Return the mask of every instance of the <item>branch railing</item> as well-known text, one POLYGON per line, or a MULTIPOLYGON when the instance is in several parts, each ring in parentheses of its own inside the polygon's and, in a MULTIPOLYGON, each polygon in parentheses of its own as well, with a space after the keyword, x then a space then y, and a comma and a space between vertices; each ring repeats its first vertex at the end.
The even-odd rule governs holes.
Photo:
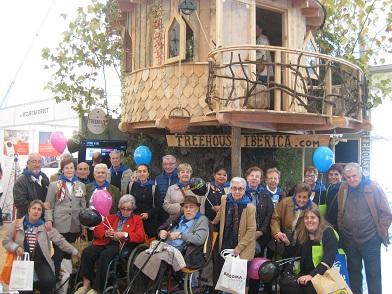
POLYGON ((242 45, 238 46, 221 47, 209 53, 209 69, 206 102, 212 111, 228 108, 267 109, 277 111, 302 112, 342 116, 361 120, 368 114, 366 105, 367 99, 366 78, 364 72, 357 66, 345 60, 318 53, 272 46, 256 45, 242 45), (256 51, 264 53, 269 52, 272 57, 272 61, 256 60, 256 51))

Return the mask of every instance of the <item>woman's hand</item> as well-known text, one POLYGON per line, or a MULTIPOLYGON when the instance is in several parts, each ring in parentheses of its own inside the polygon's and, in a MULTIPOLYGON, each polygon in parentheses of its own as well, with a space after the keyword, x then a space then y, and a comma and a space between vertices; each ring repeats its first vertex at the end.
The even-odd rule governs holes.
POLYGON ((15 252, 16 252, 17 256, 23 256, 24 254, 24 249, 22 247, 18 247, 15 252))
POLYGON ((274 238, 278 241, 283 242, 286 246, 290 245, 290 242, 286 234, 281 232, 278 232, 278 233, 274 235, 274 238))
POLYGON ((297 283, 302 285, 306 285, 312 278, 312 276, 310 275, 304 275, 306 276, 302 276, 297 279, 297 283))
POLYGON ((140 215, 143 220, 147 220, 149 218, 149 214, 147 213, 141 213, 140 215))
POLYGON ((125 232, 114 232, 114 234, 113 238, 117 241, 122 239, 125 238, 125 232))
POLYGON ((237 245, 234 249, 233 255, 234 254, 235 256, 239 256, 241 252, 241 250, 237 245))
POLYGON ((161 230, 159 233, 159 235, 160 239, 161 239, 165 240, 168 236, 168 232, 165 230, 161 230))
POLYGON ((52 221, 46 221, 45 224, 45 228, 47 232, 48 230, 48 232, 52 230, 53 226, 53 225, 52 221))
POLYGON ((109 229, 105 231, 105 237, 112 238, 114 237, 114 230, 113 229, 109 229))
POLYGON ((179 237, 181 234, 181 232, 170 232, 169 235, 169 239, 174 240, 179 239, 179 237))

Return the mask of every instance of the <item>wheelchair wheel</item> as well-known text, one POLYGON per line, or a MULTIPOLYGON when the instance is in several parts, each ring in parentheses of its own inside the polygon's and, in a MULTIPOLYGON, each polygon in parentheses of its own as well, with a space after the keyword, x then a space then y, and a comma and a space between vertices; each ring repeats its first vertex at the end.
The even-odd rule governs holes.
POLYGON ((145 244, 141 244, 137 246, 136 246, 131 253, 128 259, 127 266, 127 285, 128 283, 129 285, 138 269, 133 264, 135 259, 140 253, 148 248, 145 244))
MULTIPOLYGON (((185 273, 184 276, 184 290, 186 294, 203 294, 207 292, 211 287, 201 284, 201 280, 200 282, 199 277, 200 272, 193 272, 191 273, 185 273)), ((212 291, 208 291, 210 294, 211 292, 212 291)))
POLYGON ((115 290, 113 286, 112 286, 105 288, 105 290, 101 293, 106 294, 120 294, 120 290, 118 288, 116 289, 115 290))

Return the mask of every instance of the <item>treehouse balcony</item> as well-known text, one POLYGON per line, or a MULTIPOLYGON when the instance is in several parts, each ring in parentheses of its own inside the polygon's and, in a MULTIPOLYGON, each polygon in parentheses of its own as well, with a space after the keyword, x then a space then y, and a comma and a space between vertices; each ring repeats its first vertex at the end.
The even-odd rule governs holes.
POLYGON ((169 64, 163 66, 147 68, 130 73, 125 77, 122 122, 119 128, 125 131, 144 131, 156 129, 165 129, 171 132, 180 132, 197 131, 199 127, 214 126, 233 126, 267 131, 284 132, 304 132, 309 131, 346 133, 369 129, 366 105, 367 98, 366 77, 360 68, 344 60, 314 52, 273 46, 253 45, 223 47, 212 51, 208 55, 208 63, 195 63, 189 62, 169 64), (273 58, 272 62, 256 61, 255 55, 258 51, 268 52, 273 58), (260 68, 271 73, 262 81, 257 73, 260 68))

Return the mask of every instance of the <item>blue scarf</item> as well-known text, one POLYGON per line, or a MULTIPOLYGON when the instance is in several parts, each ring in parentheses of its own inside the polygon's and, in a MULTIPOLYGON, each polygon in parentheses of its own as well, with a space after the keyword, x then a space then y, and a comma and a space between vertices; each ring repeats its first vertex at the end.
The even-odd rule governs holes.
POLYGON ((32 173, 32 171, 31 171, 26 168, 25 168, 22 173, 24 175, 28 177, 32 176, 37 179, 39 179, 40 176, 43 176, 43 173, 41 171, 37 174, 32 173))
POLYGON ((95 180, 93 182, 94 190, 98 189, 99 190, 106 188, 108 188, 110 184, 108 181, 105 181, 103 185, 98 185, 95 180))
POLYGON ((314 188, 312 190, 313 192, 317 192, 322 193, 320 192, 326 191, 326 189, 325 185, 321 183, 318 181, 316 181, 314 188))
POLYGON ((138 180, 137 178, 136 183, 137 183, 141 186, 139 187, 150 187, 155 184, 155 182, 151 180, 147 180, 146 182, 142 183, 139 178, 138 180))
POLYGON ((369 177, 362 176, 361 182, 360 182, 358 186, 354 188, 355 187, 348 186, 349 192, 357 192, 361 190, 363 190, 363 188, 371 182, 371 181, 369 177))
POLYGON ((114 166, 110 167, 109 171, 110 171, 112 176, 116 176, 120 173, 121 174, 126 170, 129 168, 125 165, 124 164, 120 164, 120 165, 115 171, 113 167, 114 166))
POLYGON ((211 183, 211 185, 220 190, 223 190, 225 188, 230 187, 230 183, 226 182, 222 185, 223 184, 217 184, 215 180, 213 180, 209 183, 211 183))
POLYGON ((230 192, 227 196, 227 202, 231 204, 237 204, 239 206, 247 206, 247 204, 251 203, 251 201, 249 197, 248 197, 245 193, 241 199, 237 200, 234 199, 231 193, 230 192))
POLYGON ((85 184, 85 185, 90 183, 90 180, 87 178, 83 179, 79 177, 78 176, 78 180, 84 184, 85 184))
POLYGON ((77 180, 78 182, 78 178, 75 176, 74 176, 70 179, 64 176, 63 172, 59 177, 59 180, 72 183, 72 184, 76 182, 77 180))
POLYGON ((122 215, 121 211, 117 211, 116 215, 119 217, 121 225, 123 225, 128 219, 132 217, 132 213, 131 215, 127 217, 122 215))
POLYGON ((184 190, 188 188, 189 183, 184 184, 180 182, 178 182, 177 185, 178 185, 180 189, 184 190))
POLYGON ((296 200, 295 196, 293 196, 292 199, 294 206, 294 211, 300 210, 304 210, 308 208, 312 205, 312 200, 310 199, 309 198, 307 202, 304 206, 300 207, 299 206, 296 200))
POLYGON ((28 218, 30 218, 26 214, 23 222, 24 229, 28 231, 32 231, 35 228, 40 226, 44 224, 44 221, 41 219, 40 219, 35 223, 31 223, 28 218))
POLYGON ((179 223, 181 223, 181 222, 185 224, 186 223, 192 220, 196 220, 200 218, 201 216, 201 214, 202 213, 198 212, 197 213, 193 219, 186 219, 184 215, 182 215, 179 223))

